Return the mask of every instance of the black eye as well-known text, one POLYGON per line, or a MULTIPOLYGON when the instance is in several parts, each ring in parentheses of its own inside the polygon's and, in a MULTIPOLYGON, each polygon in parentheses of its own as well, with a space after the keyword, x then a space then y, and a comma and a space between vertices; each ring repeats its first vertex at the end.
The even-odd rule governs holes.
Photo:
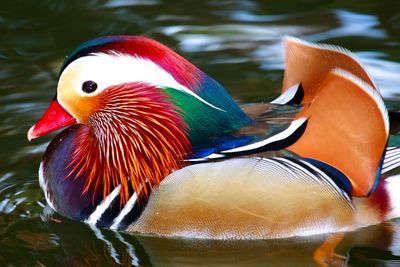
POLYGON ((93 81, 89 80, 90 81, 85 81, 82 85, 82 91, 87 92, 85 93, 90 93, 94 92, 97 88, 98 86, 96 85, 98 84, 93 81))

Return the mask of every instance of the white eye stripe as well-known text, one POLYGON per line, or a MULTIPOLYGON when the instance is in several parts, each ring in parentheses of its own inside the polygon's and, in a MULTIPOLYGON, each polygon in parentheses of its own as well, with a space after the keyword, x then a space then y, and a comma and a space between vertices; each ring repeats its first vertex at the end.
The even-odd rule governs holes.
POLYGON ((96 82, 98 85, 97 91, 92 93, 92 95, 98 94, 108 87, 119 84, 131 82, 145 82, 158 86, 169 87, 179 89, 188 89, 180 84, 168 73, 153 62, 151 61, 140 58, 127 55, 98 53, 79 58, 71 63, 63 72, 60 77, 60 80, 70 75, 67 75, 73 71, 74 85, 74 90, 81 95, 86 95, 86 93, 82 91, 82 84, 86 81, 90 80, 96 82))
POLYGON ((200 101, 216 109, 223 111, 223 110, 207 102, 189 89, 176 81, 172 75, 150 60, 129 55, 114 53, 115 54, 93 53, 88 56, 82 57, 70 63, 60 76, 59 87, 63 79, 73 79, 72 86, 78 95, 86 96, 89 94, 82 91, 82 84, 89 80, 97 83, 97 89, 89 95, 97 95, 110 86, 126 83, 135 82, 145 82, 152 85, 164 88, 165 87, 173 88, 186 93, 196 98, 200 101))

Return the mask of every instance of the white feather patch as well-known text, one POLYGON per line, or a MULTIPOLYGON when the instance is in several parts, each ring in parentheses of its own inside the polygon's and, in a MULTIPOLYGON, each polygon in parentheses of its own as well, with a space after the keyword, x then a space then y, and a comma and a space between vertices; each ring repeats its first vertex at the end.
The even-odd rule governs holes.
POLYGON ((296 84, 287 89, 287 90, 274 100, 269 103, 274 104, 286 105, 289 101, 293 99, 297 92, 299 87, 299 84, 296 84))
POLYGON ((81 57, 70 63, 62 73, 59 80, 59 86, 58 91, 63 84, 63 79, 73 79, 71 89, 76 91, 80 95, 84 96, 91 95, 97 95, 110 86, 114 86, 119 84, 135 82, 144 82, 162 88, 166 87, 175 89, 181 91, 194 97, 203 103, 220 111, 224 110, 209 103, 189 89, 176 81, 173 76, 155 63, 153 61, 138 57, 134 57, 130 55, 115 53, 111 54, 99 53, 93 53, 88 56, 81 57), (88 94, 82 91, 82 84, 86 81, 95 81, 98 87, 93 93, 88 94))
POLYGON ((54 210, 56 210, 50 198, 50 194, 48 188, 47 183, 44 177, 43 168, 43 162, 41 162, 39 168, 38 174, 39 180, 39 184, 43 191, 45 196, 46 201, 50 207, 54 210))

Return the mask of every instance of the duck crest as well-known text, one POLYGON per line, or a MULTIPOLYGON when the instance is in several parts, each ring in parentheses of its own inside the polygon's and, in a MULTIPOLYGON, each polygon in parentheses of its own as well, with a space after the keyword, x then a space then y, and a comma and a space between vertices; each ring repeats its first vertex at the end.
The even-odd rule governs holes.
POLYGON ((112 53, 116 51, 120 53, 151 60, 168 72, 181 84, 193 90, 198 90, 203 73, 196 67, 182 57, 175 53, 167 47, 156 41, 140 36, 106 36, 97 38, 84 42, 69 54, 64 61, 60 71, 60 75, 70 63, 83 56, 87 56, 93 53, 112 53))
MULTIPOLYGON (((160 43, 144 37, 138 36, 106 36, 87 41, 83 43, 67 56, 61 68, 60 76, 72 62, 82 57, 100 55, 102 54, 114 56, 128 55, 134 59, 155 63, 162 70, 175 80, 178 86, 183 87, 179 90, 170 90, 166 93, 174 100, 178 100, 173 103, 178 104, 189 101, 196 104, 193 100, 193 96, 202 102, 207 104, 197 109, 190 108, 186 113, 183 109, 183 113, 185 121, 189 121, 189 134, 191 141, 196 143, 203 141, 211 136, 217 136, 221 134, 237 130, 252 122, 235 102, 231 96, 227 93, 223 86, 185 59, 167 47, 160 43), (197 115, 206 117, 198 119, 197 115)), ((163 84, 161 87, 172 89, 179 89, 163 84)), ((179 108, 191 107, 183 103, 179 108)))

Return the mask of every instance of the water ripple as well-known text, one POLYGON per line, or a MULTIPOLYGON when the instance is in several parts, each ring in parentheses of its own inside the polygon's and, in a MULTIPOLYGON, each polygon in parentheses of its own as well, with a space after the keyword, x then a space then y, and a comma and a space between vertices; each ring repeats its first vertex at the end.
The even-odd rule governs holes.
POLYGON ((361 36, 369 38, 381 39, 387 37, 387 35, 384 29, 379 29, 380 23, 377 17, 372 15, 364 14, 359 14, 352 12, 344 10, 337 10, 333 13, 339 23, 338 27, 324 31, 320 33, 314 34, 307 37, 309 41, 318 42, 322 40, 337 38, 342 37, 348 37, 361 36))
MULTIPOLYGON (((366 67, 380 88, 385 99, 400 101, 400 92, 397 87, 400 83, 399 26, 399 16, 396 2, 366 1, 361 4, 350 2, 298 1, 277 3, 252 0, 216 0, 198 1, 196 5, 180 0, 169 1, 151 0, 127 0, 53 1, 49 0, 29 1, 19 1, 3 0, 0 12, 3 41, 0 50, 0 142, 2 146, 0 153, 0 265, 27 266, 41 265, 52 266, 67 266, 100 262, 109 263, 112 258, 106 255, 111 245, 115 246, 115 251, 128 259, 127 264, 148 266, 155 262, 164 265, 171 262, 175 265, 198 265, 204 261, 213 262, 217 265, 245 264, 262 266, 291 259, 299 252, 297 258, 286 265, 293 266, 301 259, 301 265, 312 266, 310 243, 305 242, 292 247, 287 240, 274 248, 270 242, 259 242, 258 250, 250 243, 217 245, 213 242, 205 242, 203 246, 197 247, 189 240, 161 240, 154 238, 141 238, 140 242, 128 235, 123 237, 128 243, 108 231, 102 231, 104 237, 112 237, 106 245, 84 224, 72 223, 65 219, 59 226, 49 221, 44 222, 38 218, 42 212, 45 201, 37 180, 37 169, 42 155, 52 135, 31 143, 26 141, 26 131, 42 114, 55 92, 59 67, 65 55, 80 42, 100 35, 111 34, 144 35, 159 40, 181 53, 223 84, 235 98, 251 101, 275 96, 279 92, 284 66, 283 50, 281 43, 283 35, 292 35, 311 41, 341 45, 353 51, 355 55, 366 67), (133 245, 124 253, 118 250, 129 244, 133 245), (239 251, 243 257, 238 262, 235 256, 239 251), (310 257, 303 257, 308 252, 310 257)), ((365 229, 349 234, 355 238, 347 243, 351 248, 360 240, 370 239, 365 246, 372 247, 384 237, 395 240, 391 247, 382 247, 387 250, 398 256, 400 220, 396 222, 397 228, 392 231, 382 233, 383 225, 371 230, 365 229)))

